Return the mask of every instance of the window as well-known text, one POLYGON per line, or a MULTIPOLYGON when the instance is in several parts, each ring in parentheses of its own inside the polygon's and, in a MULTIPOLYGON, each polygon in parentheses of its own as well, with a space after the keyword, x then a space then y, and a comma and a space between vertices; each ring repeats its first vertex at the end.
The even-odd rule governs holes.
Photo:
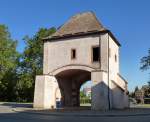
POLYGON ((100 50, 99 46, 96 46, 92 48, 92 61, 94 62, 98 62, 100 58, 100 50))
POLYGON ((117 55, 115 53, 115 62, 117 62, 117 55))
POLYGON ((71 59, 76 59, 76 50, 75 49, 71 49, 71 59))

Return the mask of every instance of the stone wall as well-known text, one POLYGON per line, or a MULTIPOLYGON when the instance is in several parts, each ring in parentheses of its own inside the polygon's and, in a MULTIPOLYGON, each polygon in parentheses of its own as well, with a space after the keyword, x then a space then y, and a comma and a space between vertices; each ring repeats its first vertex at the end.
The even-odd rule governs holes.
POLYGON ((99 62, 97 63, 92 63, 91 55, 92 51, 92 46, 99 45, 99 35, 94 35, 96 36, 91 36, 81 37, 69 39, 62 40, 50 42, 45 42, 44 45, 44 66, 43 74, 47 74, 51 72, 56 69, 66 65, 73 64, 77 64, 90 66, 95 68, 99 68, 100 67, 99 62), (71 49, 76 49, 76 59, 71 60, 71 49))
POLYGON ((127 82, 119 76, 119 48, 118 46, 108 33, 98 35, 92 35, 81 37, 77 37, 47 42, 44 43, 44 51, 43 76, 36 76, 35 88, 34 103, 34 107, 40 107, 47 108, 56 107, 56 90, 59 86, 63 100, 65 106, 79 106, 79 92, 81 84, 86 81, 91 79, 93 83, 92 88, 92 109, 97 110, 101 109, 106 110, 110 108, 123 108, 128 106, 128 97, 126 93, 127 91, 127 82), (92 62, 92 46, 100 46, 100 61, 96 62, 92 62), (76 50, 76 59, 71 59, 71 52, 72 48, 76 50))

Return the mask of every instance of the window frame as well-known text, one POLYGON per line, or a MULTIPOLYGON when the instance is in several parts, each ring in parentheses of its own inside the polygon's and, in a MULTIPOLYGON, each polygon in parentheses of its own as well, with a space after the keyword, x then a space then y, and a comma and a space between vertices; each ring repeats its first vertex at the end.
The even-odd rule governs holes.
POLYGON ((118 60, 117 55, 116 53, 114 57, 115 57, 115 62, 117 62, 117 58, 118 60))
POLYGON ((75 48, 71 48, 71 60, 75 60, 77 57, 76 53, 76 49, 75 48), (74 57, 74 53, 75 51, 75 55, 74 57))
POLYGON ((100 61, 100 46, 99 45, 95 45, 91 47, 91 61, 92 63, 96 63, 100 61), (99 48, 99 57, 97 61, 92 60, 94 59, 93 56, 94 58, 93 51, 94 48, 99 48))

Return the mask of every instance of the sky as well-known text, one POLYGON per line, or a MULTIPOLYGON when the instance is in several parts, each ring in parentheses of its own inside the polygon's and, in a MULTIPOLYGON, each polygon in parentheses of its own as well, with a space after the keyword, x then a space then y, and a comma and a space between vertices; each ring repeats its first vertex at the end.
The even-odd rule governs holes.
POLYGON ((140 87, 145 84, 146 84, 149 79, 148 70, 147 72, 143 72, 139 70, 140 66, 140 60, 143 56, 147 55, 148 49, 150 46, 150 42, 149 38, 150 32, 150 0, 0 0, 0 24, 4 24, 8 26, 10 32, 13 39, 18 40, 18 45, 17 49, 19 52, 23 52, 25 45, 24 41, 22 40, 25 35, 33 36, 37 32, 39 28, 43 27, 47 28, 54 27, 58 27, 68 20, 72 16, 78 13, 89 11, 93 11, 97 17, 103 25, 103 26, 112 31, 112 32, 122 45, 120 49, 120 71, 123 76, 128 82, 129 91, 133 91, 136 85, 140 87))

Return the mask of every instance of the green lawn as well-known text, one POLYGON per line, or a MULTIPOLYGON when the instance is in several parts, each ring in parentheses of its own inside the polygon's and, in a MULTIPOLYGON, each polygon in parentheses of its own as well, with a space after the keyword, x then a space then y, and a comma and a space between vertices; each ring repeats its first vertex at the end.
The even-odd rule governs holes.
POLYGON ((150 104, 137 104, 138 107, 143 107, 150 108, 150 104))
POLYGON ((80 106, 91 106, 91 104, 90 103, 86 103, 84 104, 80 104, 80 106))

